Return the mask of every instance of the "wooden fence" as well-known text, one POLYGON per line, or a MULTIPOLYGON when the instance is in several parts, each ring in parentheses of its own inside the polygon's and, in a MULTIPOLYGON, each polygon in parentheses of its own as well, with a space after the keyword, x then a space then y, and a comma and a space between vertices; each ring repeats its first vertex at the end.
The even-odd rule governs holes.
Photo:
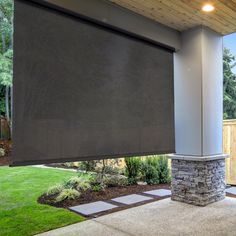
POLYGON ((223 152, 230 155, 230 158, 227 158, 226 161, 226 183, 229 184, 236 185, 236 119, 232 120, 224 120, 223 125, 223 152))

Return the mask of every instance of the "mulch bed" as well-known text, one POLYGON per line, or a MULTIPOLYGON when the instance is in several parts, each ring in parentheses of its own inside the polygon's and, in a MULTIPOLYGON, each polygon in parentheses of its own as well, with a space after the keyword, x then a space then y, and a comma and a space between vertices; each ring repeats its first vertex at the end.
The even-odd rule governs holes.
POLYGON ((98 192, 89 191, 82 193, 79 199, 73 200, 67 200, 57 203, 50 202, 53 198, 53 196, 49 196, 43 195, 39 197, 38 202, 42 204, 46 204, 51 205, 56 207, 67 208, 73 206, 75 206, 81 204, 90 203, 96 201, 109 201, 110 199, 126 195, 133 194, 139 194, 146 191, 157 189, 170 189, 170 185, 168 184, 160 184, 156 185, 135 185, 120 187, 110 187, 98 192))
POLYGON ((5 157, 0 157, 0 166, 8 166, 10 162, 9 157, 10 156, 3 156, 5 157))
POLYGON ((229 197, 236 198, 236 195, 228 193, 226 193, 226 196, 229 197))
POLYGON ((0 158, 0 166, 10 165, 9 164, 9 159, 11 155, 12 147, 12 141, 8 140, 0 140, 0 148, 3 148, 5 151, 5 156, 1 157, 0 158))
MULTIPOLYGON (((106 202, 114 204, 115 203, 110 200, 113 198, 131 194, 139 194, 149 196, 151 196, 143 193, 143 192, 151 190, 160 189, 169 189, 171 188, 170 184, 159 184, 157 185, 136 185, 121 187, 111 187, 99 192, 96 192, 88 191, 82 194, 79 199, 75 200, 66 200, 62 202, 58 203, 56 203, 48 202, 53 199, 52 198, 45 195, 43 195, 39 197, 38 202, 42 204, 46 204, 51 205, 55 207, 68 208, 72 206, 89 203, 97 201, 106 201, 106 202)), ((130 208, 142 205, 148 203, 161 200, 170 197, 163 197, 153 196, 152 195, 153 199, 146 201, 130 205, 121 204, 116 202, 115 204, 119 207, 106 211, 94 214, 89 216, 84 216, 88 219, 94 218, 112 213, 130 208)), ((232 194, 227 193, 226 196, 236 198, 236 196, 232 194)))

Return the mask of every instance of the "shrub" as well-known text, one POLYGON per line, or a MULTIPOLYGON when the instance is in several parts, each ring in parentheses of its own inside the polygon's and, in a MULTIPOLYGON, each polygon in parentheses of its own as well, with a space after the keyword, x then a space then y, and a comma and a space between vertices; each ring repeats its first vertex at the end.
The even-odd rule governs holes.
POLYGON ((92 187, 92 190, 99 191, 107 187, 114 187, 121 186, 125 186, 128 184, 128 180, 126 176, 120 175, 103 175, 100 173, 96 175, 90 183, 92 187))
POLYGON ((52 195, 59 194, 64 188, 65 187, 61 184, 60 184, 53 186, 48 189, 46 193, 46 195, 52 195))
POLYGON ((141 159, 136 157, 128 157, 130 158, 125 158, 126 169, 125 170, 126 175, 128 178, 129 185, 130 184, 136 184, 137 182, 138 177, 140 169, 141 163, 141 159))
POLYGON ((76 188, 76 187, 78 184, 80 180, 80 178, 78 177, 74 177, 70 178, 70 179, 65 181, 64 183, 64 187, 68 189, 71 188, 76 188))
POLYGON ((91 185, 90 185, 89 181, 84 180, 80 182, 79 185, 77 185, 76 189, 79 191, 83 192, 88 190, 91 189, 91 185))
POLYGON ((91 172, 93 173, 88 173, 78 172, 77 176, 80 178, 85 179, 83 180, 91 181, 93 178, 94 180, 94 178, 96 175, 96 173, 91 172))
POLYGON ((94 176, 90 183, 91 185, 92 190, 95 191, 100 191, 104 189, 105 187, 106 189, 106 186, 104 182, 104 176, 101 174, 98 174, 94 175, 94 176))
POLYGON ((90 181, 88 178, 86 179, 82 177, 73 177, 70 179, 64 184, 65 188, 68 188, 75 189, 82 192, 87 190, 91 188, 90 181))
POLYGON ((166 157, 164 156, 151 156, 153 157, 148 157, 144 160, 142 162, 141 168, 141 172, 143 180, 147 182, 149 184, 168 183, 170 180, 169 170, 168 165, 168 161, 166 157))
POLYGON ((147 182, 149 184, 158 184, 159 182, 158 170, 155 165, 154 166, 152 162, 144 161, 143 160, 141 167, 141 172, 143 179, 143 181, 147 182))
POLYGON ((106 176, 104 179, 104 184, 108 187, 126 186, 128 184, 128 180, 126 176, 120 175, 108 175, 110 176, 106 176))
POLYGON ((95 171, 96 166, 97 162, 97 161, 92 160, 90 161, 81 161, 79 165, 79 169, 83 170, 87 172, 91 171, 95 171))
POLYGON ((55 202, 60 202, 68 199, 69 200, 75 200, 73 199, 79 198, 80 194, 80 192, 74 189, 65 189, 61 191, 57 197, 56 196, 55 202))
POLYGON ((158 162, 158 166, 159 182, 162 183, 169 183, 170 181, 170 173, 168 165, 168 159, 164 156, 159 156, 158 162))
POLYGON ((92 191, 98 192, 103 190, 104 188, 105 187, 101 184, 97 183, 92 186, 92 191))

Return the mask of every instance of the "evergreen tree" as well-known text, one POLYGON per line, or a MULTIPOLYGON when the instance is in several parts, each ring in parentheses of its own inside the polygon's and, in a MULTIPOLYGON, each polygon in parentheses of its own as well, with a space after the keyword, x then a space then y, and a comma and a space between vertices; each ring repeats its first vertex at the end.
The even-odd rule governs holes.
POLYGON ((223 61, 223 67, 224 75, 223 88, 224 98, 223 96, 224 114, 224 119, 235 119, 236 117, 236 76, 232 71, 233 67, 236 65, 235 58, 231 53, 229 49, 224 48, 223 61))
POLYGON ((12 101, 12 87, 13 67, 13 40, 12 36, 13 28, 13 0, 0 0, 0 114, 6 117, 10 127, 11 127, 12 101))

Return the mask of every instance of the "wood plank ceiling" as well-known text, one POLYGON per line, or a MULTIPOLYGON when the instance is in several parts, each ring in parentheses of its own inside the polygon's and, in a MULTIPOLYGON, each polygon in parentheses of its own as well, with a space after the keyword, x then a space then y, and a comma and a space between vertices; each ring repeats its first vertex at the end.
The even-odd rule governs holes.
POLYGON ((198 25, 205 25, 219 33, 225 35, 236 32, 236 0, 210 0, 212 1, 204 0, 109 0, 111 2, 137 13, 152 19, 180 31, 183 31, 198 25), (201 10, 202 6, 207 3, 211 3, 216 9, 212 12, 204 12, 201 10))

